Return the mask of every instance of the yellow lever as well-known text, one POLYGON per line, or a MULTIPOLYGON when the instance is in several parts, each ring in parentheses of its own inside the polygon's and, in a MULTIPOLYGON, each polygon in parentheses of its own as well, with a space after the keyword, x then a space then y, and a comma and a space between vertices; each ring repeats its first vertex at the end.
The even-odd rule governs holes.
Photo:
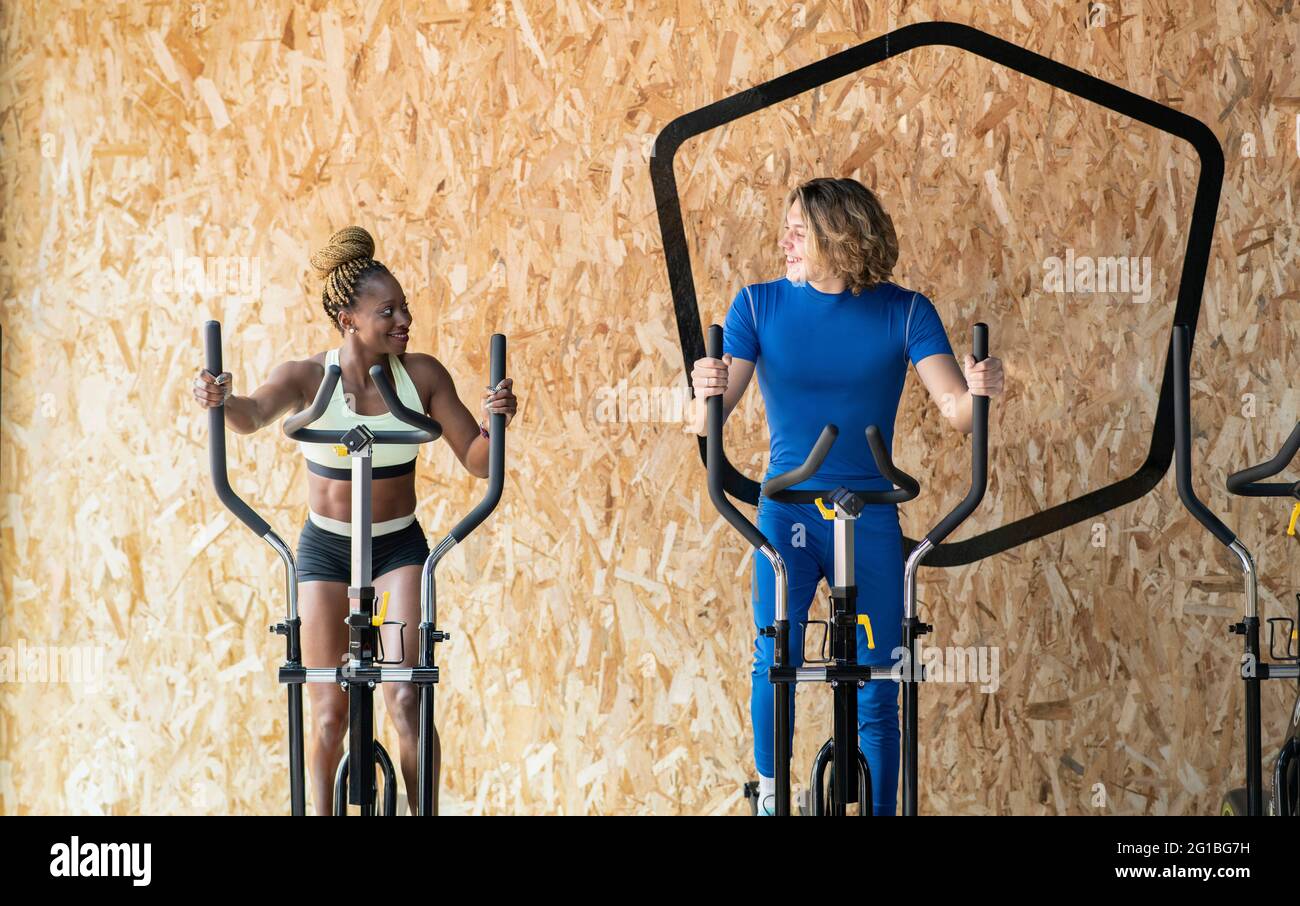
POLYGON ((858 624, 864 626, 866 631, 868 642, 868 648, 874 650, 874 638, 871 626, 869 615, 860 613, 857 617, 858 624))
POLYGON ((1287 533, 1290 536, 1295 536, 1296 534, 1297 521, 1300 516, 1300 503, 1297 503, 1293 509, 1288 526, 1287 533))
POLYGON ((828 508, 822 503, 822 498, 815 498, 815 503, 823 518, 827 520, 835 520, 835 512, 833 508, 828 508))
POLYGON ((385 621, 389 598, 390 591, 384 591, 382 597, 380 610, 377 615, 372 616, 372 625, 376 627, 381 627, 385 621))
POLYGON ((333 447, 335 454, 341 457, 346 457, 350 454, 346 446, 339 444, 335 444, 333 447))

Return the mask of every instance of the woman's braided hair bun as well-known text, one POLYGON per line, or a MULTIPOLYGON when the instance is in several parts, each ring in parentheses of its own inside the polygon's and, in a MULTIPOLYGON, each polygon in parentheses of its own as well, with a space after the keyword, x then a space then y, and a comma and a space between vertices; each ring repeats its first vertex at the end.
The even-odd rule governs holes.
POLYGON ((368 231, 358 226, 350 226, 335 232, 325 247, 312 254, 310 263, 324 282, 322 301, 325 312, 342 333, 342 326, 339 321, 339 313, 355 302, 357 286, 372 273, 389 273, 384 265, 374 259, 375 241, 368 231))

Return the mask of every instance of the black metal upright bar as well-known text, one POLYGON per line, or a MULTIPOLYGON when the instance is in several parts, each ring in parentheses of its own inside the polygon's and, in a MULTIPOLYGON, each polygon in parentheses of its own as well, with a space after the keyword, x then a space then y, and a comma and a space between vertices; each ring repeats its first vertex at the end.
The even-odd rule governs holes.
MULTIPOLYGON (((223 404, 209 409, 209 456, 210 472, 217 495, 224 505, 252 531, 270 544, 280 557, 285 569, 287 615, 285 620, 271 627, 271 631, 286 638, 286 661, 281 673, 293 674, 301 670, 300 620, 297 613, 297 589, 296 566, 291 550, 256 512, 236 494, 229 484, 225 443, 225 408, 223 404)), ((305 817, 305 770, 302 681, 288 680, 288 720, 291 815, 305 817)), ((205 369, 216 378, 224 371, 220 323, 211 319, 204 324, 205 369)))
MULTIPOLYGON (((986 491, 988 468, 988 430, 990 397, 975 395, 972 399, 972 481, 966 497, 918 543, 905 563, 903 639, 904 653, 902 703, 902 811, 904 816, 919 815, 918 775, 919 767, 919 687, 924 678, 920 654, 920 639, 934 628, 921 621, 918 614, 916 588, 918 571, 927 554, 936 547, 977 508, 986 491)), ((987 359, 989 352, 988 326, 981 322, 973 326, 972 355, 977 362, 987 359)))
POLYGON ((1246 579, 1247 612, 1243 621, 1231 629, 1244 636, 1246 660, 1242 667, 1246 706, 1246 782, 1248 815, 1262 815, 1262 732, 1260 714, 1260 686, 1259 623, 1257 609, 1257 578, 1252 556, 1231 530, 1197 498, 1193 487, 1191 453, 1190 371, 1191 331, 1187 324, 1176 324, 1171 340, 1173 360, 1176 480, 1179 496, 1185 507, 1198 521, 1237 556, 1246 579))
MULTIPOLYGON (((489 416, 488 486, 483 497, 470 513, 463 517, 431 551, 424 564, 421 581, 420 666, 436 674, 435 644, 449 639, 450 635, 437 629, 436 590, 436 567, 448 551, 477 528, 497 506, 503 494, 505 466, 506 418, 502 413, 489 416)), ((435 815, 435 692, 433 684, 420 685, 419 702, 419 755, 417 769, 418 814, 423 816, 435 815)), ((490 385, 498 389, 506 373, 507 340, 503 334, 493 334, 490 341, 489 359, 490 385)))
MULTIPOLYGON (((373 625, 375 589, 372 584, 371 519, 372 441, 365 440, 363 435, 362 441, 349 448, 351 463, 351 521, 350 525, 351 581, 347 593, 352 605, 347 620, 349 631, 349 653, 348 668, 353 672, 374 666, 376 629, 373 625)), ((349 765, 348 803, 358 806, 361 815, 368 816, 374 812, 374 763, 375 757, 373 684, 365 681, 352 681, 347 684, 349 707, 348 759, 349 765)))
MULTIPOLYGON (((784 668, 789 662, 789 626, 786 605, 788 582, 783 560, 761 531, 740 513, 728 499, 723 488, 725 460, 723 448, 724 401, 721 395, 708 397, 707 408, 706 468, 709 495, 716 509, 773 567, 775 580, 775 618, 772 626, 759 630, 774 641, 774 664, 784 668)), ((791 814, 790 791, 790 711, 792 688, 787 684, 776 684, 774 688, 774 745, 775 815, 786 816, 791 814)), ((723 354, 723 329, 717 324, 708 328, 707 349, 710 357, 720 359, 723 354)))
MULTIPOLYGON (((832 660, 838 666, 857 666, 857 637, 855 565, 854 558, 855 515, 849 516, 836 507, 836 517, 834 521, 834 584, 831 590, 832 610, 830 631, 832 635, 832 660)), ((832 779, 834 790, 831 815, 846 816, 848 804, 856 798, 859 750, 858 733, 857 683, 846 681, 833 682, 833 722, 832 779)), ((859 803, 860 814, 868 814, 872 807, 870 802, 859 803)))

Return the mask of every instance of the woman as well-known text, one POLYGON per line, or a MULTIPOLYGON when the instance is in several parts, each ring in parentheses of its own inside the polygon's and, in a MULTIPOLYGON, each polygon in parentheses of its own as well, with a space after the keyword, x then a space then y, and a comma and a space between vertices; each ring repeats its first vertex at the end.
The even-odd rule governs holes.
MULTIPOLYGON (((839 438, 817 474, 793 489, 835 488, 887 489, 893 486, 880 476, 865 440, 865 427, 876 423, 890 444, 909 359, 943 415, 962 433, 971 431, 972 394, 994 396, 1003 390, 1002 362, 991 357, 978 364, 967 354, 962 375, 934 306, 927 298, 888 281, 899 254, 893 223, 874 194, 856 180, 820 178, 803 183, 788 194, 781 244, 787 273, 779 280, 744 287, 732 303, 725 321, 723 359, 702 358, 693 365, 695 434, 705 434, 706 399, 721 394, 725 419, 741 399, 756 369, 766 407, 771 449, 767 478, 801 464, 827 422, 839 426, 839 438)), ((896 505, 871 505, 856 520, 854 553, 858 588, 857 611, 870 617, 875 646, 870 649, 864 625, 858 624, 859 662, 887 667, 900 646, 903 597, 902 540, 896 505)), ((818 582, 833 577, 832 525, 810 504, 787 504, 760 497, 756 524, 783 557, 789 578, 790 651, 795 665, 801 664, 805 623, 818 582)), ((895 683, 869 682, 859 689, 859 743, 871 769, 874 814, 895 814, 899 765, 898 691, 895 683)), ((755 640, 751 701, 756 766, 760 776, 759 815, 774 811, 773 695, 768 676, 775 642, 759 633, 755 640)), ((774 621, 774 574, 766 558, 755 557, 752 596, 755 626, 760 630, 774 621)))
MULTIPOLYGON (((400 284, 384 265, 374 259, 374 239, 360 226, 338 231, 310 261, 324 281, 323 309, 343 338, 342 347, 276 366, 265 384, 246 397, 233 395, 230 373, 214 376, 203 369, 194 382, 194 397, 203 408, 225 404, 227 426, 248 435, 313 402, 328 365, 338 365, 343 373, 326 413, 311 426, 339 431, 363 423, 372 430, 408 430, 389 411, 368 373, 372 365, 382 364, 399 397, 408 407, 426 413, 441 425, 444 438, 466 470, 483 479, 488 476, 487 414, 504 413, 508 424, 518 408, 510 377, 483 395, 484 420, 478 423, 460 400, 449 372, 431 355, 406 351, 413 317, 400 284)), ((349 639, 345 619, 349 610, 351 493, 349 460, 328 444, 302 443, 308 466, 309 517, 302 530, 296 555, 304 667, 335 667, 345 658, 349 639)), ((402 666, 414 666, 418 652, 420 575, 429 547, 416 517, 415 462, 419 445, 377 445, 372 457, 372 574, 377 600, 389 591, 389 618, 406 622, 402 650, 396 637, 384 638, 387 652, 406 651, 402 666)), ((332 815, 333 780, 347 729, 348 696, 333 684, 308 684, 314 729, 309 769, 318 814, 332 815)), ((417 809, 418 692, 412 683, 384 683, 387 711, 399 735, 402 772, 412 813, 417 809)), ((434 805, 436 814, 440 745, 434 732, 434 805)))

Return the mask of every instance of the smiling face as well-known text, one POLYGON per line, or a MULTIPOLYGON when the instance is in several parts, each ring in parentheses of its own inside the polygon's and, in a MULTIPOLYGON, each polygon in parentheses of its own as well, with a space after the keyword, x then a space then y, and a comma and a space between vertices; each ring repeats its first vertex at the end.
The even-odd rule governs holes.
POLYGON ((342 318, 345 334, 359 340, 367 349, 395 354, 403 354, 409 342, 409 329, 413 319, 405 295, 396 279, 389 272, 371 274, 357 290, 355 303, 343 313, 342 318), (350 327, 356 327, 356 335, 349 334, 350 327))
POLYGON ((795 198, 788 210, 779 245, 785 257, 786 275, 790 282, 800 285, 816 278, 816 274, 810 272, 806 254, 806 227, 799 201, 795 198))

